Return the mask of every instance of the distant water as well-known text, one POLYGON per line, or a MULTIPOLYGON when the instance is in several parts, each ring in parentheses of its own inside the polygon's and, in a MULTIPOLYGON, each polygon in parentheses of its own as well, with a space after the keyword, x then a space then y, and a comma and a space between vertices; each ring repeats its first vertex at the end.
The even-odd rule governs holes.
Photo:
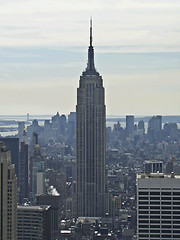
MULTIPOLYGON (((6 120, 6 121, 10 120, 19 121, 27 121, 28 119, 27 120, 27 115, 0 115, 0 121, 6 120)), ((40 120, 42 120, 51 119, 52 115, 30 115, 29 117, 29 121, 31 121, 35 119, 40 120)))

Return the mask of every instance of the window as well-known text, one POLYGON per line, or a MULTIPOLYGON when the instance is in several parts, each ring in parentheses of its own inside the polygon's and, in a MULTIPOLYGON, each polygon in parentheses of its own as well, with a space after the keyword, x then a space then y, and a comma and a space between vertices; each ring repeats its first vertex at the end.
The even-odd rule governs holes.
POLYGON ((147 220, 139 220, 139 223, 149 223, 149 221, 147 220))
POLYGON ((149 211, 139 211, 139 214, 149 214, 149 211))
POLYGON ((149 195, 149 192, 139 192, 139 195, 149 195))
POLYGON ((139 209, 148 209, 150 207, 146 206, 139 206, 139 209))
POLYGON ((161 200, 171 200, 171 197, 161 197, 161 200))
POLYGON ((160 200, 160 197, 150 197, 150 200, 160 200))
POLYGON ((173 195, 179 195, 180 197, 180 192, 173 192, 173 195))
POLYGON ((150 195, 160 195, 160 193, 158 192, 150 192, 150 195))

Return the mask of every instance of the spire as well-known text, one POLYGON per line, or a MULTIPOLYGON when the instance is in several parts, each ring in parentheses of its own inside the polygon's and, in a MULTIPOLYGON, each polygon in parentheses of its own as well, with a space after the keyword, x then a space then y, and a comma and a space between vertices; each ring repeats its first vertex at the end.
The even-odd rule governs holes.
POLYGON ((90 46, 92 46, 92 16, 90 19, 90 46))
POLYGON ((90 45, 88 51, 88 60, 87 67, 85 73, 85 74, 92 75, 97 75, 98 73, 96 71, 94 64, 94 50, 92 44, 92 38, 93 40, 92 33, 92 18, 90 18, 90 45))

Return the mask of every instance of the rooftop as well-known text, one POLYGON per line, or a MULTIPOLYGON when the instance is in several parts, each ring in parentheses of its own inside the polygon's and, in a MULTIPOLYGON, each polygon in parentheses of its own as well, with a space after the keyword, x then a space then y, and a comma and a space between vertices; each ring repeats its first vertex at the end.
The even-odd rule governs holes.
POLYGON ((143 173, 139 173, 141 174, 137 174, 137 178, 164 178, 168 179, 169 178, 173 178, 180 179, 180 175, 178 174, 170 173, 172 174, 157 173, 149 173, 147 174, 143 173))

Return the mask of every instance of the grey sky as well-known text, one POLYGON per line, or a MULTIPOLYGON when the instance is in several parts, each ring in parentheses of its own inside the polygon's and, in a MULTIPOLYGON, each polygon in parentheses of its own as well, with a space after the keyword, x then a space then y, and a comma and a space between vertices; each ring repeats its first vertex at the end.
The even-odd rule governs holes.
POLYGON ((87 50, 89 42, 89 16, 93 17, 93 41, 95 49, 95 60, 97 69, 103 77, 106 95, 107 114, 136 114, 145 115, 162 114, 180 114, 180 4, 180 0, 153 0, 149 1, 143 0, 118 0, 93 0, 89 1, 73 0, 0 0, 0 71, 1 95, 0 114, 44 114, 54 114, 57 110, 61 113, 67 113, 75 110, 76 100, 76 90, 81 72, 85 69, 87 60, 87 50))

